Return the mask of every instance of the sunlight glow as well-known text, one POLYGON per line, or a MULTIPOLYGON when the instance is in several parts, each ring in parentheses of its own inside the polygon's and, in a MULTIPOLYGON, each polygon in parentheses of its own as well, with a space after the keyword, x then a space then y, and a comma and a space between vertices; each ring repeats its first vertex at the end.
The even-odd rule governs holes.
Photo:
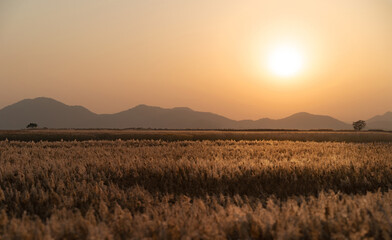
POLYGON ((304 58, 301 52, 296 47, 288 45, 281 45, 272 49, 268 56, 268 67, 272 73, 280 77, 291 77, 296 75, 302 70, 304 62, 304 58))

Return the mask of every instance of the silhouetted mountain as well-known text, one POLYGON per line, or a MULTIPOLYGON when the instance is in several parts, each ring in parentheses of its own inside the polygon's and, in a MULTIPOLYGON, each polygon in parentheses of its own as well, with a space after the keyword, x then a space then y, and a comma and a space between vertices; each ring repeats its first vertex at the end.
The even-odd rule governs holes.
POLYGON ((307 113, 298 113, 285 118, 276 120, 265 118, 254 121, 250 120, 235 121, 219 115, 207 112, 200 112, 184 107, 180 107, 169 109, 144 105, 140 105, 125 111, 113 114, 96 114, 81 106, 69 106, 55 100, 43 97, 34 99, 27 99, 6 107, 0 110, 0 129, 21 129, 26 127, 28 123, 32 122, 37 123, 39 127, 58 128, 157 128, 180 129, 352 129, 351 125, 340 121, 329 116, 315 115, 307 113))
POLYGON ((26 99, 12 105, 6 107, 0 110, 0 129, 18 129, 23 128, 30 122, 38 123, 39 126, 51 128, 85 128, 90 126, 97 116, 97 114, 91 112, 85 108, 80 106, 69 106, 55 100, 48 98, 41 97, 34 99, 26 99))
POLYGON ((386 113, 382 115, 378 115, 366 121, 367 123, 366 129, 379 129, 388 130, 392 130, 392 112, 386 112, 386 113))
POLYGON ((285 118, 276 120, 268 119, 268 118, 255 121, 256 125, 262 128, 275 129, 283 129, 281 128, 290 129, 351 129, 351 126, 348 124, 333 118, 329 116, 318 115, 308 114, 310 113, 300 112, 302 113, 297 113, 285 118))
POLYGON ((193 129, 191 128, 202 129, 231 128, 235 123, 235 121, 229 119, 218 115, 206 112, 197 112, 187 108, 178 108, 166 109, 158 107, 153 107, 144 105, 140 105, 128 110, 114 114, 104 116, 105 126, 119 128, 127 128, 131 127, 142 128, 158 128, 181 129, 193 129))

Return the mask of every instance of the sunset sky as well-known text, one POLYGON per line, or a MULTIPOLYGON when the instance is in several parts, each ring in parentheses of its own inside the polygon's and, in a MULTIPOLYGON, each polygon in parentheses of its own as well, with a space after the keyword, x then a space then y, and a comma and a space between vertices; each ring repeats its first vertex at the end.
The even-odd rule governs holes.
POLYGON ((113 113, 143 104, 165 107, 187 106, 195 110, 213 112, 234 119, 282 118, 297 112, 306 112, 329 115, 345 121, 364 119, 392 110, 392 0, 300 0, 296 1, 232 0, 112 0, 69 0, 65 1, 45 0, 0 0, 0 108, 24 99, 44 96, 54 98, 69 105, 81 105, 97 113, 113 113))

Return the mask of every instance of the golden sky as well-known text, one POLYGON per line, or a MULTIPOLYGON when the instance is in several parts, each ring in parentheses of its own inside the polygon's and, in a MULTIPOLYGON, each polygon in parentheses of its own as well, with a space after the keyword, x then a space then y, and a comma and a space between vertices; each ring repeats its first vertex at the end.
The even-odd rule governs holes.
POLYGON ((25 98, 33 98, 41 96, 51 97, 70 105, 82 105, 97 113, 111 113, 127 109, 139 104, 144 104, 165 107, 187 106, 195 110, 213 112, 235 119, 257 119, 263 117, 279 118, 301 111, 329 115, 347 121, 363 119, 392 110, 392 0, 300 0, 296 1, 234 0, 131 0, 57 0, 1 0, 0 5, 0 108, 25 98), (268 68, 268 58, 282 45, 294 46, 303 60, 302 69, 290 77, 279 77, 268 68))

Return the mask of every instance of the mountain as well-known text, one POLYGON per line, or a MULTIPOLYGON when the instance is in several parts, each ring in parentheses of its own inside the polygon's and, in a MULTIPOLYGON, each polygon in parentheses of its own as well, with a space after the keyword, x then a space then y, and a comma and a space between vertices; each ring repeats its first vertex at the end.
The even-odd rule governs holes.
POLYGON ((37 123, 40 127, 57 128, 160 128, 181 129, 194 128, 202 129, 233 128, 237 122, 215 114, 204 112, 197 112, 187 108, 177 108, 169 109, 140 105, 128 110, 114 114, 96 114, 81 106, 69 106, 55 100, 48 98, 41 97, 34 99, 27 99, 6 107, 0 110, 0 129, 18 129, 25 128, 29 122, 37 123))
POLYGON ((382 115, 378 115, 366 121, 367 123, 367 129, 379 129, 388 130, 392 130, 392 112, 386 112, 386 113, 382 115))
MULTIPOLYGON (((0 110, 0 129, 20 129, 25 128, 28 123, 32 122, 37 123, 40 127, 57 128, 156 128, 179 129, 351 129, 351 125, 345 123, 329 116, 315 115, 303 112, 295 114, 285 118, 276 120, 267 118, 263 118, 255 121, 249 120, 235 121, 219 115, 207 112, 202 112, 194 111, 190 108, 180 107, 169 109, 144 105, 139 105, 128 110, 113 114, 96 114, 81 106, 69 106, 58 101, 48 98, 41 97, 34 99, 26 99, 12 105, 6 107, 0 110)), ((377 118, 374 122, 378 122, 377 118)))
POLYGON ((297 113, 285 118, 276 120, 268 119, 268 118, 255 121, 256 126, 261 126, 261 128, 274 129, 351 129, 351 126, 343 122, 333 118, 329 116, 319 115, 315 115, 303 112, 297 113))
POLYGON ((105 125, 102 127, 127 128, 131 127, 142 128, 157 128, 180 129, 190 129, 194 128, 203 129, 231 128, 235 125, 235 121, 229 119, 212 113, 194 111, 188 108, 180 107, 170 109, 166 109, 158 107, 153 107, 145 105, 140 105, 130 109, 119 113, 103 116, 105 125))
POLYGON ((91 112, 85 108, 80 106, 69 106, 55 100, 48 98, 41 97, 34 99, 26 99, 12 105, 6 107, 0 110, 0 129, 18 129, 23 128, 30 122, 38 123, 40 126, 44 126, 50 128, 85 128, 90 126, 97 116, 97 114, 91 112))

